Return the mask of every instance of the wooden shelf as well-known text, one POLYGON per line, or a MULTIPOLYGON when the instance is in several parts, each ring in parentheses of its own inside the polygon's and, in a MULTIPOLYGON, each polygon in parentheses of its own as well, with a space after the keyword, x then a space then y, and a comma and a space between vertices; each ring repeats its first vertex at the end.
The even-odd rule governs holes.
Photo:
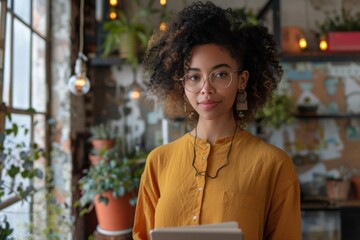
POLYGON ((291 53, 281 53, 280 56, 280 61, 285 62, 354 62, 359 61, 360 63, 360 52, 321 52, 316 51, 316 52, 305 51, 300 53, 295 54, 291 53))
POLYGON ((311 201, 306 200, 301 202, 301 209, 304 210, 338 210, 342 208, 360 208, 360 201, 355 199, 343 200, 330 200, 326 198, 325 198, 321 200, 311 201))
POLYGON ((125 60, 123 58, 117 57, 110 57, 106 58, 97 57, 93 58, 90 58, 89 61, 90 65, 93 66, 105 66, 116 65, 120 65, 124 64, 125 60))
POLYGON ((360 114, 308 114, 310 115, 302 114, 296 114, 295 117, 301 119, 346 119, 359 118, 360 120, 360 114))

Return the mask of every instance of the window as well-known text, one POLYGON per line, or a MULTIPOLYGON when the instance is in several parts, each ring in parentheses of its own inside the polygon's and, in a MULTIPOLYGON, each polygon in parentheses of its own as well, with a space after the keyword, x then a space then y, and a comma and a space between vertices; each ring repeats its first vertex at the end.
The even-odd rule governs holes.
MULTIPOLYGON (((12 122, 29 130, 27 133, 21 130, 16 138, 6 138, 4 143, 5 148, 12 148, 14 143, 23 142, 28 145, 32 142, 36 143, 42 148, 46 149, 47 144, 46 123, 48 113, 49 91, 49 56, 48 52, 49 46, 48 32, 49 12, 49 0, 0 0, 0 79, 0 96, 3 103, 0 109, 0 129, 3 133, 10 123, 3 113, 10 113, 12 117, 12 122), (1 44, 5 39, 5 45, 1 44)), ((42 229, 33 228, 32 222, 41 223, 46 213, 45 200, 45 194, 40 192, 28 198, 26 202, 21 202, 12 192, 6 192, 4 196, 0 198, 0 206, 1 214, 5 214, 9 222, 14 229, 13 235, 15 239, 31 236, 42 229)), ((10 167, 11 161, 7 158, 4 162, 4 168, 0 173, 0 179, 9 184, 9 178, 5 173, 6 169, 10 167)), ((37 168, 44 170, 47 163, 44 158, 35 162, 37 168)), ((37 188, 45 187, 44 179, 40 181, 33 181, 32 183, 37 188)), ((36 225, 45 226, 45 223, 36 225)))

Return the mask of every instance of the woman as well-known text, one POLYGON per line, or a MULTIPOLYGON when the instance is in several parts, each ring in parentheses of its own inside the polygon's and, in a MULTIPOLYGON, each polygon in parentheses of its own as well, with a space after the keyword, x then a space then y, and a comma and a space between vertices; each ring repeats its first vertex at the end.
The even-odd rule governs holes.
POLYGON ((165 227, 184 226, 237 221, 244 234, 245 239, 253 240, 264 239, 301 239, 300 193, 298 180, 291 160, 286 153, 254 136, 243 128, 254 119, 255 112, 270 99, 281 78, 283 71, 278 61, 275 43, 265 27, 246 25, 239 21, 230 9, 224 10, 209 2, 204 3, 198 2, 183 9, 165 33, 154 38, 145 61, 145 67, 150 76, 150 90, 166 102, 183 105, 185 113, 194 124, 194 128, 179 139, 155 149, 148 156, 140 187, 133 234, 134 239, 148 239, 150 229, 165 227))

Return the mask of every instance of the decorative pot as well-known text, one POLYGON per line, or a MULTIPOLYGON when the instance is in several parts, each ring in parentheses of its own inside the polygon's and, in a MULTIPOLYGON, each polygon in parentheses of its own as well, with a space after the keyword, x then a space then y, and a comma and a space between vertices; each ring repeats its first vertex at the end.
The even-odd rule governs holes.
POLYGON ((89 159, 92 165, 95 165, 99 163, 103 158, 102 156, 91 154, 89 154, 89 159))
POLYGON ((346 32, 331 32, 327 33, 328 47, 328 51, 360 51, 360 31, 348 31, 346 32))
POLYGON ((348 197, 350 186, 350 180, 330 179, 329 179, 327 180, 326 181, 326 185, 327 195, 330 200, 344 200, 348 199, 348 197))
POLYGON ((104 202, 98 202, 99 195, 95 196, 94 202, 96 213, 97 219, 99 224, 98 231, 104 234, 111 235, 111 231, 115 234, 126 233, 132 230, 134 219, 135 210, 135 206, 130 206, 131 193, 126 193, 124 197, 114 198, 112 192, 111 191, 101 194, 109 199, 107 206, 104 202))
POLYGON ((100 151, 109 149, 114 147, 116 142, 116 140, 112 139, 93 139, 95 140, 91 140, 92 145, 97 152, 101 152, 100 151))
POLYGON ((360 177, 353 177, 351 180, 353 188, 355 192, 355 195, 357 200, 360 200, 360 177))

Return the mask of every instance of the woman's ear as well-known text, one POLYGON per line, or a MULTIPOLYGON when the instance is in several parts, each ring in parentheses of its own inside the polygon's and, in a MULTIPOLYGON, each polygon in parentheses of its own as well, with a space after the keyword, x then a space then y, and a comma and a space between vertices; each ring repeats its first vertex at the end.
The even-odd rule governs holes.
POLYGON ((248 81, 249 76, 249 72, 246 70, 244 70, 240 72, 238 76, 239 76, 239 82, 238 89, 243 90, 245 89, 248 81))

